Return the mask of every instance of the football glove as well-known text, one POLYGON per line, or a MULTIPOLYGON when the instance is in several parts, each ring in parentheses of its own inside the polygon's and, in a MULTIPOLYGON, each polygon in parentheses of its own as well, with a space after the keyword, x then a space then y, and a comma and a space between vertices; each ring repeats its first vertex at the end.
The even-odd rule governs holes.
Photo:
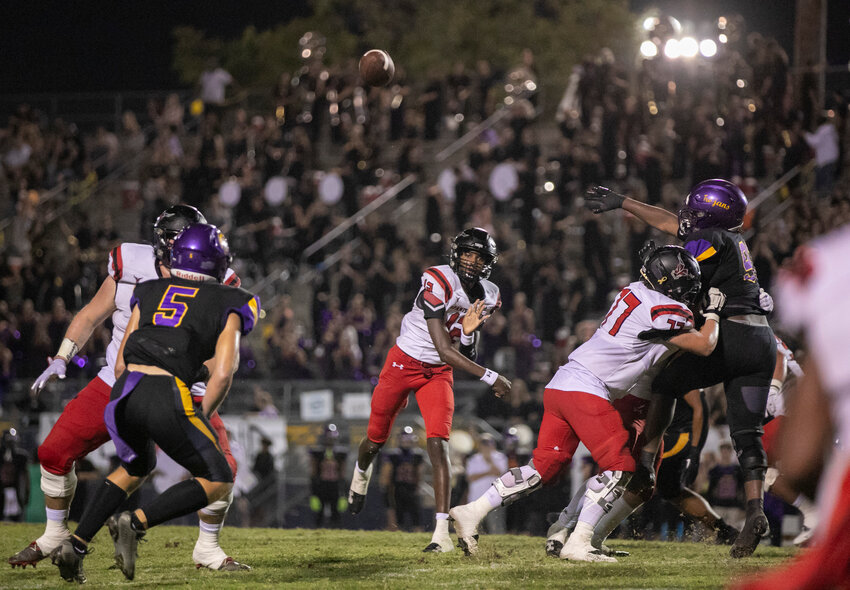
POLYGON ((63 380, 66 376, 66 372, 67 362, 61 356, 53 359, 45 370, 40 374, 31 387, 31 393, 34 395, 38 395, 43 389, 49 381, 56 377, 63 380))
POLYGON ((774 308, 774 301, 771 295, 766 291, 762 287, 759 290, 759 305, 761 309, 767 313, 771 313, 774 308))
POLYGON ((596 214, 614 209, 621 208, 626 197, 599 185, 588 190, 586 194, 584 203, 586 207, 596 214))
POLYGON ((657 248, 654 240, 649 240, 638 250, 638 255, 641 262, 645 264, 647 260, 657 248))
POLYGON ((703 316, 708 319, 710 318, 719 321, 719 312, 724 307, 726 300, 726 295, 717 288, 715 287, 711 287, 706 295, 706 299, 703 311, 703 316))
POLYGON ((701 455, 699 447, 690 446, 689 457, 686 459, 684 468, 682 473, 681 480, 683 486, 688 487, 692 485, 698 475, 701 455))

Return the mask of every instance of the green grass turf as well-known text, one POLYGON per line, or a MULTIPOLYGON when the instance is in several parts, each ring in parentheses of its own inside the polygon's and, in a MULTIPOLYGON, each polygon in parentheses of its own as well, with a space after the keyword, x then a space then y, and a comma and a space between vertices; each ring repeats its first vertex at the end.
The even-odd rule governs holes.
MULTIPOLYGON (((793 549, 761 546, 753 557, 735 561, 728 556, 728 547, 691 543, 669 543, 638 541, 612 541, 611 546, 632 552, 617 563, 572 563, 544 556, 544 539, 521 536, 482 536, 480 555, 466 558, 459 549, 447 554, 421 554, 430 539, 430 534, 354 531, 286 529, 244 529, 225 527, 221 544, 237 559, 253 566, 253 571, 232 573, 196 571, 190 558, 198 530, 193 527, 160 526, 148 533, 148 542, 140 544, 135 581, 127 582, 119 571, 107 569, 112 562, 113 546, 107 531, 103 529, 93 541, 94 553, 84 560, 88 588, 173 587, 219 590, 233 588, 417 588, 504 588, 513 590, 531 588, 719 588, 732 579, 782 561, 794 553, 793 549)), ((0 572, 0 589, 74 587, 62 581, 48 557, 35 568, 12 570, 4 561, 43 532, 43 524, 0 524, 0 556, 3 560, 0 572)))

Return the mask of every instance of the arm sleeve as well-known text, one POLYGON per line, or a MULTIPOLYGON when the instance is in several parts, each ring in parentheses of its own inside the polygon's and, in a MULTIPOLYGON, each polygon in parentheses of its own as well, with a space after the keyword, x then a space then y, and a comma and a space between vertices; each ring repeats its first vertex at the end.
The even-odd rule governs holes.
POLYGON ((416 298, 415 305, 422 309, 426 319, 435 318, 444 318, 448 302, 451 296, 450 287, 442 274, 436 269, 432 268, 425 271, 422 276, 421 281, 422 286, 419 293, 416 298))
POLYGON ((721 261, 720 251, 723 243, 716 232, 697 231, 693 233, 688 241, 684 243, 684 248, 693 255, 699 264, 702 276, 702 285, 711 285, 711 280, 721 261))
POLYGON ((121 244, 110 251, 109 256, 107 272, 116 282, 120 281, 123 275, 123 265, 121 244))

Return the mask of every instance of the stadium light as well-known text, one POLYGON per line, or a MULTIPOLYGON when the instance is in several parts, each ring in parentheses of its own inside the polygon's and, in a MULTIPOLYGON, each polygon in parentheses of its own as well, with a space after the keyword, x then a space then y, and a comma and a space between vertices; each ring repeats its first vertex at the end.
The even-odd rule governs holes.
POLYGON ((672 59, 677 59, 681 54, 679 43, 678 39, 669 39, 665 44, 664 50, 664 54, 667 58, 672 59))
POLYGON ((687 58, 693 58, 699 53, 699 45, 696 39, 692 37, 683 37, 679 42, 679 50, 682 57, 687 58))
POLYGON ((717 45, 713 40, 709 39, 705 39, 700 42, 699 46, 700 52, 703 57, 709 58, 715 56, 717 52, 717 45))
POLYGON ((657 56, 658 52, 658 48, 655 43, 649 40, 646 40, 641 43, 640 47, 640 51, 641 55, 645 58, 652 58, 657 56))
POLYGON ((717 37, 721 44, 722 42, 723 44, 727 43, 728 39, 726 35, 727 34, 721 34, 717 37))
POLYGON ((652 31, 659 22, 659 19, 656 17, 647 17, 643 22, 643 26, 644 30, 648 31, 652 31))

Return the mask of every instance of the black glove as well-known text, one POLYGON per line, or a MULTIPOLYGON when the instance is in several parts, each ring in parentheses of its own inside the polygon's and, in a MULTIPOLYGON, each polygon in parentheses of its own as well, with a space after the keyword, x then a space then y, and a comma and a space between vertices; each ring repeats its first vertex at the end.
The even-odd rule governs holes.
POLYGON ((638 255, 641 262, 645 264, 646 261, 657 248, 654 240, 649 240, 638 250, 638 255))
POLYGON ((685 462, 685 466, 682 473, 681 480, 683 486, 688 487, 692 485, 698 475, 701 455, 699 447, 690 446, 689 455, 685 462))
POLYGON ((624 196, 614 192, 605 187, 599 186, 595 186, 588 190, 585 196, 585 206, 596 214, 614 209, 621 208, 625 198, 624 196))
POLYGON ((636 466, 636 470, 629 483, 627 489, 636 495, 649 497, 655 485, 655 453, 650 453, 646 451, 642 451, 636 466))

